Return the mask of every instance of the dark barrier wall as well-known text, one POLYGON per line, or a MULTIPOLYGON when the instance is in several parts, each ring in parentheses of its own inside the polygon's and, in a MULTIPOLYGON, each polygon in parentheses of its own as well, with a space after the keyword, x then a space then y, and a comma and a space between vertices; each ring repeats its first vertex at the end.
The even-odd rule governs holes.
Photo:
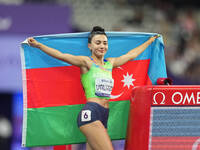
POLYGON ((0 93, 0 149, 5 150, 9 150, 10 148, 11 143, 12 129, 11 121, 12 117, 11 118, 12 112, 12 95, 7 93, 0 93))

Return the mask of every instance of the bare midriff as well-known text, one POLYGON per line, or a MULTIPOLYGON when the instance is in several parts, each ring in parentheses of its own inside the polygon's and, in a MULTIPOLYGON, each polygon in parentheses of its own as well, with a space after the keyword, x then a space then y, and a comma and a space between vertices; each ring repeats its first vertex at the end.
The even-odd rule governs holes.
POLYGON ((109 108, 109 100, 108 99, 94 98, 89 98, 88 97, 87 102, 94 102, 100 104, 102 107, 109 108))

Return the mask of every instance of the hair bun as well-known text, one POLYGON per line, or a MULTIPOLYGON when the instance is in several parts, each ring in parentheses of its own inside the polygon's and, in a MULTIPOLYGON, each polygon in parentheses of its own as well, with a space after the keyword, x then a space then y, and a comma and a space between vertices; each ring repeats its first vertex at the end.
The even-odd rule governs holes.
POLYGON ((93 37, 96 35, 100 34, 101 35, 105 35, 107 37, 106 33, 105 32, 104 28, 103 28, 99 26, 94 26, 88 37, 88 43, 91 43, 93 37))
POLYGON ((105 32, 105 31, 102 27, 98 26, 94 26, 92 30, 92 32, 105 32))

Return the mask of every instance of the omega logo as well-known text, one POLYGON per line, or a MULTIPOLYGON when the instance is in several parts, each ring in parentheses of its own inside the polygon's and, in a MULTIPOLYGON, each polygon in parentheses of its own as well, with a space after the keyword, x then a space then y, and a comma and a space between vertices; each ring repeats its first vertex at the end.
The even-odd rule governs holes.
POLYGON ((166 102, 166 97, 169 99, 167 99, 169 103, 172 103, 177 105, 180 104, 200 104, 200 92, 190 92, 190 94, 187 93, 189 92, 175 92, 172 94, 168 93, 170 94, 165 95, 165 93, 161 92, 156 92, 153 96, 153 104, 165 104, 166 102))
MULTIPOLYGON (((165 94, 162 92, 158 92, 154 94, 153 99, 153 104, 158 104, 157 101, 157 95, 161 95, 162 97, 161 103, 159 104, 165 104, 165 94)), ((160 101, 160 100, 159 99, 159 101, 160 101)))

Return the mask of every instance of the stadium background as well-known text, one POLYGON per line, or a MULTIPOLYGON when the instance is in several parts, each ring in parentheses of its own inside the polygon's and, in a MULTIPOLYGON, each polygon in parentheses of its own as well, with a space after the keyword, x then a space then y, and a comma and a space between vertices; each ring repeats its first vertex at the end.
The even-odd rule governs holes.
MULTIPOLYGON (((20 43, 28 37, 36 35, 52 34, 90 31, 94 25, 99 25, 103 27, 108 31, 150 32, 155 32, 163 35, 165 46, 165 53, 168 76, 172 78, 175 85, 199 85, 200 81, 199 75, 200 73, 200 22, 200 2, 191 0, 167 0, 169 1, 156 0, 81 0, 0 0, 0 149, 5 150, 20 150, 29 148, 21 148, 21 133, 22 111, 22 89, 20 51, 20 43)), ((53 147, 44 147, 42 148, 33 148, 30 150, 51 150, 53 147)), ((118 149, 120 149, 120 143, 118 143, 118 149)))

